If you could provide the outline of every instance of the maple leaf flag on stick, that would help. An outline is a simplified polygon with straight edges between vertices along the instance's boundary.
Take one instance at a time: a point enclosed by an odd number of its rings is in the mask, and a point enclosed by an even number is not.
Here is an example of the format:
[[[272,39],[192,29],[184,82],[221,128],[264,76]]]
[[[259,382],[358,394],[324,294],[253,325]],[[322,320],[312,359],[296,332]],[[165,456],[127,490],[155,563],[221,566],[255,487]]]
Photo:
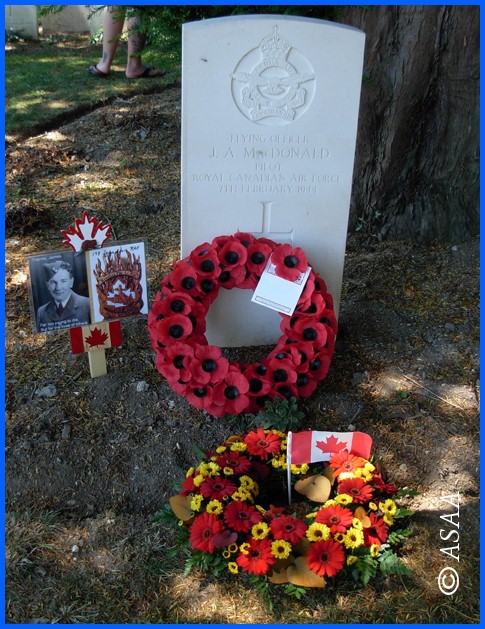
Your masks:
[[[331,456],[341,450],[346,449],[356,455],[369,459],[371,453],[372,443],[372,438],[367,434],[360,432],[333,432],[311,431],[303,431],[305,432],[291,433],[291,450],[289,445],[291,460],[291,464],[300,465],[306,463],[310,463],[330,460]]]
[[[112,347],[118,346],[122,345],[121,324],[118,320],[111,322],[104,322],[70,329],[71,349],[73,354],[103,350]]]

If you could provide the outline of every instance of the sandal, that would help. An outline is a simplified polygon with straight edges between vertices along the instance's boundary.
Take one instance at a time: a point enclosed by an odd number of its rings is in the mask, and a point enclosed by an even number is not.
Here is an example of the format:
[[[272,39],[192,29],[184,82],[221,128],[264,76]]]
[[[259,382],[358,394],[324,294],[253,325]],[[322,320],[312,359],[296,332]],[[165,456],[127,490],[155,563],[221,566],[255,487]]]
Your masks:
[[[88,72],[90,74],[97,77],[98,78],[108,78],[109,74],[104,72],[103,72],[97,68],[97,64],[89,67]]]
[[[152,71],[156,69],[152,66],[148,65],[141,74],[135,77],[130,77],[132,78],[126,77],[130,80],[136,80],[142,78],[150,78],[148,79],[164,77],[163,76],[167,73],[164,71],[156,71],[155,73],[151,73]]]

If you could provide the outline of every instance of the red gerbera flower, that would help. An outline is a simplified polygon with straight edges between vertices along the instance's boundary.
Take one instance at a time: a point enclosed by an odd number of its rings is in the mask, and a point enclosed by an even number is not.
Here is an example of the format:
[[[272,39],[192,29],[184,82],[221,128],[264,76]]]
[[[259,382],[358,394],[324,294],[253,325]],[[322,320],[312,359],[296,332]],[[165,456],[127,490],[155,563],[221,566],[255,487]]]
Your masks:
[[[221,381],[227,373],[229,368],[229,361],[222,356],[222,350],[218,347],[209,345],[196,348],[194,356],[189,360],[190,370],[194,380],[202,384],[215,383]]]
[[[339,533],[344,533],[351,525],[354,517],[352,511],[339,505],[330,505],[319,510],[314,521],[325,524],[329,527],[332,534]]]
[[[227,467],[233,470],[234,474],[246,474],[251,467],[251,462],[246,456],[242,455],[237,451],[227,451],[219,455],[216,459],[216,463],[222,468]]]
[[[182,489],[179,493],[182,495],[188,495],[196,490],[194,482],[194,476],[189,476],[183,481],[181,485]]]
[[[356,469],[361,468],[365,465],[366,461],[362,458],[349,453],[348,449],[344,449],[332,455],[328,464],[335,470],[332,477],[337,478],[342,472],[348,472],[353,473]]]
[[[271,531],[276,541],[281,539],[289,542],[294,545],[304,536],[308,526],[302,521],[292,516],[281,515],[281,516],[272,519],[270,525]]]
[[[246,395],[249,390],[249,384],[246,378],[237,370],[229,370],[223,380],[214,386],[213,403],[225,409],[225,413],[239,414],[249,405],[249,397]]]
[[[204,513],[196,517],[190,529],[190,542],[193,548],[206,552],[213,553],[215,548],[213,541],[214,537],[222,531],[224,527],[222,522],[218,520],[216,516],[212,514]]]
[[[246,504],[245,502],[237,500],[230,503],[226,508],[224,512],[224,520],[230,528],[238,532],[249,532],[254,524],[256,524],[262,521],[262,515],[256,510],[254,506]]]
[[[373,482],[375,487],[378,491],[389,495],[393,495],[397,493],[398,489],[395,485],[386,483],[384,482],[381,474],[377,474],[373,473]]]
[[[263,460],[267,460],[269,454],[273,454],[279,452],[281,441],[279,436],[271,432],[265,433],[262,428],[258,428],[257,431],[252,431],[245,436],[244,441],[247,445],[248,452],[253,455],[259,456]]]
[[[243,570],[249,574],[254,574],[260,576],[266,574],[268,571],[270,566],[276,562],[276,558],[272,555],[271,548],[271,541],[267,538],[260,540],[258,540],[251,538],[247,554],[241,554],[237,557],[236,562]]]
[[[352,478],[350,479],[346,479],[340,482],[338,486],[337,493],[342,494],[347,494],[352,496],[354,503],[362,504],[372,500],[373,488],[368,484],[366,484],[364,480],[360,478]]]
[[[214,477],[207,477],[200,486],[200,491],[202,495],[210,500],[217,500],[221,501],[231,496],[238,489],[230,479],[218,476]]]
[[[245,265],[247,258],[247,249],[239,241],[232,239],[225,243],[221,250],[218,252],[218,256],[221,263],[225,268],[232,268],[238,266]]]
[[[266,511],[264,515],[265,520],[269,522],[275,518],[280,516],[284,514],[285,508],[283,507],[277,507],[272,504],[271,503],[269,507]]]
[[[364,542],[366,546],[370,546],[373,544],[380,545],[386,541],[388,536],[388,531],[387,526],[383,519],[370,511],[369,516],[371,522],[371,526],[363,529],[364,533]]]
[[[276,266],[275,271],[276,275],[285,279],[292,281],[296,280],[300,274],[305,272],[308,266],[308,261],[305,252],[299,247],[293,249],[290,244],[283,244],[277,246],[273,252],[272,257],[272,263]]]
[[[341,544],[331,539],[314,542],[310,547],[307,554],[307,563],[310,569],[318,575],[332,577],[338,573],[343,567],[345,563],[345,553]]]

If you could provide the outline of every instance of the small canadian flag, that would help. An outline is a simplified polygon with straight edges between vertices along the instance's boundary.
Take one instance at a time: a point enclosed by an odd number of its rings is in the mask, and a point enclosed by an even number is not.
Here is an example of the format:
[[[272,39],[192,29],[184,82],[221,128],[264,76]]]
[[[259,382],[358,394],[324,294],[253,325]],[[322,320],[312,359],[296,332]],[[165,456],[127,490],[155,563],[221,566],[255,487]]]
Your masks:
[[[71,348],[73,354],[76,354],[104,349],[122,345],[121,324],[119,320],[113,322],[103,322],[81,327],[73,328],[70,329]]]
[[[310,463],[330,460],[331,456],[341,450],[346,449],[356,455],[369,459],[371,453],[372,443],[372,438],[367,434],[360,432],[334,432],[312,431],[304,431],[296,433],[289,433],[289,447],[291,459],[291,464],[300,465],[306,463]]]

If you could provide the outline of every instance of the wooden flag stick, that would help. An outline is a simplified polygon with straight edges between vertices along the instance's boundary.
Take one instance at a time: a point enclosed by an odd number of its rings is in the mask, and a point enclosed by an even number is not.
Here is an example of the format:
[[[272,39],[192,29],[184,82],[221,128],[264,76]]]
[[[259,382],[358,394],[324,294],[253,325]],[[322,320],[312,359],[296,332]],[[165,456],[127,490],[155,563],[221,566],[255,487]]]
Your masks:
[[[105,354],[105,350],[103,349],[93,351],[89,351],[88,354],[91,378],[93,378],[107,375],[107,366]]]
[[[288,501],[290,507],[291,505],[291,457],[292,437],[292,433],[293,432],[289,431],[287,437],[287,473],[288,495]]]

